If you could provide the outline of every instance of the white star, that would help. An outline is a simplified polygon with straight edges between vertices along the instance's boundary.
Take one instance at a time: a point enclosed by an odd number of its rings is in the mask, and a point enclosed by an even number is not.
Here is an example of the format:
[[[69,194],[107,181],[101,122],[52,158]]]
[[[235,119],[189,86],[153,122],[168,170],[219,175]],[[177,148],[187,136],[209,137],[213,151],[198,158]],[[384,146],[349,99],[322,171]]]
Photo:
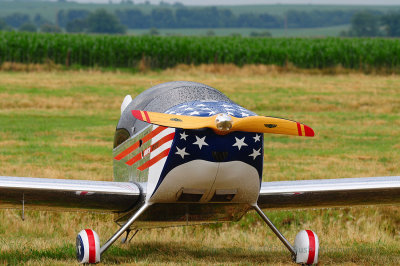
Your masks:
[[[182,113],[176,113],[176,115],[182,115]]]
[[[248,114],[243,112],[241,113],[242,117],[248,117],[250,115]]]
[[[233,106],[224,104],[222,106],[226,108],[231,108]]]
[[[197,115],[201,114],[197,111],[194,111],[189,114],[190,115]]]
[[[217,114],[213,111],[210,111],[209,114],[210,116],[214,114]]]
[[[188,106],[186,105],[182,105],[182,106],[177,107],[179,108],[184,108]]]
[[[253,157],[253,160],[257,159],[255,158],[262,154],[260,152],[261,149],[261,148],[257,150],[253,149],[253,153],[248,156]]]
[[[256,134],[256,136],[252,138],[256,141],[254,142],[256,142],[260,141],[260,137],[261,135]]]
[[[208,146],[208,145],[205,141],[205,137],[206,139],[205,135],[203,138],[200,138],[196,136],[196,142],[192,143],[198,145],[200,150],[202,149],[202,146]]]
[[[225,108],[226,111],[235,111],[235,109],[231,108]]]
[[[175,154],[179,155],[183,158],[181,159],[184,159],[184,156],[189,155],[191,155],[185,151],[186,149],[186,147],[182,149],[179,149],[177,146],[177,152]]]
[[[198,107],[207,106],[203,104],[198,104],[197,107]]]
[[[210,108],[202,108],[200,109],[205,111],[212,110]]]
[[[174,111],[170,111],[169,114],[174,114],[176,112]]]
[[[180,139],[182,139],[187,140],[185,139],[189,136],[184,133],[186,132],[182,132],[181,134],[180,132]]]
[[[245,138],[244,136],[242,139],[239,139],[235,137],[236,143],[232,146],[237,146],[238,148],[238,150],[240,150],[242,146],[249,146],[244,142]]]
[[[186,111],[193,110],[195,110],[193,108],[189,107],[185,109]]]

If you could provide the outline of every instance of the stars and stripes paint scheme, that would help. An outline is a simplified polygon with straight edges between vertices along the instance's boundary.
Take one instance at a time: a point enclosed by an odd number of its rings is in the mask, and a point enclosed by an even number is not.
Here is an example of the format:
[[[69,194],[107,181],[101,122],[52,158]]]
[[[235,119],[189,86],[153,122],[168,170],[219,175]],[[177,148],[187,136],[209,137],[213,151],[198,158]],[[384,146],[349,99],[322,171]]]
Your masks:
[[[114,150],[114,170],[116,178],[129,176],[129,181],[147,182],[147,196],[146,201],[154,203],[170,203],[182,201],[193,201],[201,203],[209,202],[256,203],[261,182],[263,159],[263,134],[244,132],[233,132],[224,136],[216,134],[211,129],[189,130],[170,128],[154,125],[150,125]],[[231,102],[215,101],[193,101],[176,105],[165,112],[171,114],[194,116],[212,116],[216,114],[223,113],[239,118],[257,115],[248,110]]]

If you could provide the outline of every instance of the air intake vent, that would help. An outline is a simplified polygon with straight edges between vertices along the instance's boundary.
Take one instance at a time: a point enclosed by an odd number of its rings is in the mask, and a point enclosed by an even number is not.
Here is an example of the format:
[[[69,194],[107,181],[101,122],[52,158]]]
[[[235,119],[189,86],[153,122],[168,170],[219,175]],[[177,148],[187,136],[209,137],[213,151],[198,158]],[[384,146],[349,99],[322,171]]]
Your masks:
[[[216,190],[215,193],[210,201],[211,202],[231,202],[237,193],[237,189],[226,189],[224,190]]]
[[[218,162],[222,162],[225,161],[228,156],[228,152],[221,152],[213,151],[212,154],[213,158]]]
[[[200,200],[203,196],[205,192],[205,190],[199,189],[182,188],[178,191],[177,196],[177,201],[180,202],[199,202]]]

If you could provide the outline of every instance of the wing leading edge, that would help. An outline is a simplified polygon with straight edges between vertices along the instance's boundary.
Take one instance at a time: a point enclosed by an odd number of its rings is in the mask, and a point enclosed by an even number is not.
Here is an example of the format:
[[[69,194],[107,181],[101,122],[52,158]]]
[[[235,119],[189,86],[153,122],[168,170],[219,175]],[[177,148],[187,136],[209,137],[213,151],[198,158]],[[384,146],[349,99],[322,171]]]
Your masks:
[[[285,209],[308,208],[341,207],[359,205],[396,204],[400,204],[400,176],[391,176],[389,177],[355,178],[333,179],[310,180],[290,181],[266,182],[262,183],[258,202],[259,208],[270,209]]]
[[[57,179],[37,178],[0,176],[0,208],[22,208],[22,201],[25,207],[43,210],[86,210],[108,212],[122,212],[130,209],[141,199],[141,188],[138,184],[127,182],[115,182],[99,181],[79,180]]]

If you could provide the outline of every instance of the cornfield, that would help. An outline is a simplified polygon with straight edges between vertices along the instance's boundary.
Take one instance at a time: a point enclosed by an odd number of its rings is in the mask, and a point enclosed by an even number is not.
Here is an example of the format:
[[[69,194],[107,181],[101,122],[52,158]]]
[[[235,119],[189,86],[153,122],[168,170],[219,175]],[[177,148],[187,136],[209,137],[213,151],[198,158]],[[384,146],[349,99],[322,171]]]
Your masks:
[[[140,61],[144,59],[150,68],[166,68],[181,64],[233,63],[240,66],[246,64],[271,64],[282,66],[290,63],[299,68],[327,68],[341,66],[345,68],[362,70],[381,69],[396,71],[400,66],[400,40],[396,39],[366,38],[355,39],[331,38],[312,39],[296,38],[255,38],[233,37],[189,37],[133,36],[83,35],[10,32],[0,32],[0,64],[4,62],[33,63],[43,63],[49,60],[57,64],[70,65],[128,68],[137,67]]]

